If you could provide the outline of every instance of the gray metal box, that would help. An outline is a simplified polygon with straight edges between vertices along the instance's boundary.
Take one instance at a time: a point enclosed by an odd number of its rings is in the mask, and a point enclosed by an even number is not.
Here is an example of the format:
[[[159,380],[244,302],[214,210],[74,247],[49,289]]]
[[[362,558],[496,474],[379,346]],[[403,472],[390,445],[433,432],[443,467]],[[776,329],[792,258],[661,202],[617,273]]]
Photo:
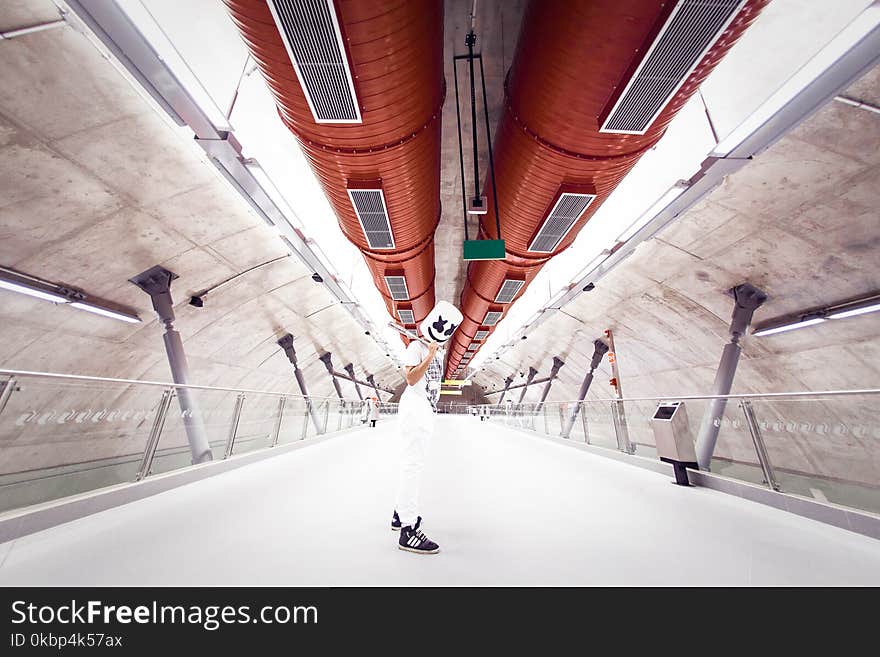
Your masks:
[[[695,463],[696,459],[694,441],[683,402],[661,402],[657,407],[651,421],[658,457],[684,463]]]

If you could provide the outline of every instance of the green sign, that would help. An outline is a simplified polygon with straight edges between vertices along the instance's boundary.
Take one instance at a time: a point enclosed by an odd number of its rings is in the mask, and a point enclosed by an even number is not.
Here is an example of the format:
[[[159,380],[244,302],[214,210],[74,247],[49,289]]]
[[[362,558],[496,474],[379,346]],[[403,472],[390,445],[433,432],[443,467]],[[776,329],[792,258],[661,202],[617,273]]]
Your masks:
[[[463,257],[464,261],[485,260],[501,260],[505,258],[506,254],[504,240],[468,240],[464,242]]]

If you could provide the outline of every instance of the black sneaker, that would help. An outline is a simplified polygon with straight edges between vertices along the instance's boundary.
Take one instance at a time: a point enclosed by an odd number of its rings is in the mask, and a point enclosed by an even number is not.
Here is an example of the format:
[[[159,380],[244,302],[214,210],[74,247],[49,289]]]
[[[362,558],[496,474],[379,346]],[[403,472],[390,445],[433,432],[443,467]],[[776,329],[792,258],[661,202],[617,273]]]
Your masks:
[[[440,550],[438,545],[426,537],[419,528],[420,519],[414,527],[405,526],[400,529],[399,549],[419,554],[437,554]]]
[[[391,525],[392,531],[400,531],[402,524],[399,517],[395,509],[392,520]],[[417,516],[416,529],[420,524],[421,520],[421,516]]]

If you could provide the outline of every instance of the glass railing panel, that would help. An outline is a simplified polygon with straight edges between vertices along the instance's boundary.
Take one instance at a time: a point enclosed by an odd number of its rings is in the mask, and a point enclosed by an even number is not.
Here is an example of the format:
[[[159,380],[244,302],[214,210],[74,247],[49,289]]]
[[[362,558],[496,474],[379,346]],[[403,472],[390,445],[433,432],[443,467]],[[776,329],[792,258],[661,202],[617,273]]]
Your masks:
[[[718,434],[715,447],[709,467],[711,473],[759,485],[767,485],[750,434],[746,420],[742,412],[740,399],[733,398],[728,400],[720,419],[715,421],[718,425]],[[698,439],[705,413],[708,412],[713,402],[709,400],[687,400],[683,403],[687,406],[694,442]]]
[[[581,406],[581,411],[573,426],[572,439],[581,440],[588,444],[611,449],[617,449],[618,445],[615,430],[614,419],[611,404],[606,401],[584,401]]]
[[[159,474],[190,466],[193,460],[187,429],[188,423],[197,422],[194,418],[199,418],[212,452],[212,460],[219,460],[223,458],[227,436],[232,420],[238,393],[228,391],[180,388],[175,390],[167,412],[157,448],[148,474]]]
[[[301,435],[306,439],[313,438],[320,435],[321,427],[323,423],[323,411],[319,401],[311,401],[307,404],[303,402],[301,414],[302,412]]]
[[[279,425],[278,420],[278,409],[277,407],[280,402],[276,402],[276,409],[273,416],[273,424],[271,437],[274,433],[277,424],[278,436],[277,444],[281,445],[303,440],[303,425],[305,417],[305,400],[295,397],[285,397]]]
[[[758,438],[764,444],[772,476],[780,491],[873,512],[880,513],[880,395],[848,395],[820,397],[763,399],[750,400],[749,405],[756,422]]]
[[[615,404],[618,410],[618,434],[625,432],[630,444],[629,453],[647,457],[656,458],[657,454],[653,430],[651,425],[651,421],[657,406],[657,401],[625,401]]]
[[[56,499],[134,480],[164,390],[157,387],[134,389],[128,384],[71,381],[37,378],[16,378],[0,417],[0,512]],[[10,377],[3,375],[0,379],[1,390]]]
[[[232,454],[240,454],[271,446],[276,426],[279,404],[279,397],[267,395],[252,395],[247,395],[243,406]],[[290,404],[293,408],[296,404]]]
[[[333,433],[342,430],[344,427],[344,406],[342,402],[338,400],[330,400],[327,423],[327,433]]]

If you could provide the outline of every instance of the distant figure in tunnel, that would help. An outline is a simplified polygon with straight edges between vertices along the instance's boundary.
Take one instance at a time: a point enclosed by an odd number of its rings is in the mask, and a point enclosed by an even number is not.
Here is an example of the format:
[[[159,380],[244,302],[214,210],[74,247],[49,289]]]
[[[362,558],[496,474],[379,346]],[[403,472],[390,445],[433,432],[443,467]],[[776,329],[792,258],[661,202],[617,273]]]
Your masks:
[[[462,319],[461,313],[448,302],[439,301],[419,327],[419,333],[423,341],[413,339],[408,346],[403,361],[407,385],[401,397],[398,414],[398,429],[400,444],[399,478],[392,529],[400,532],[398,543],[399,549],[419,554],[434,554],[439,552],[439,545],[427,538],[420,528],[422,519],[418,512],[418,499],[427,448],[434,432],[436,405],[439,397],[443,368],[443,358],[439,348],[450,339]]]
[[[379,406],[378,401],[375,397],[371,397],[367,399],[369,406],[369,419],[371,428],[375,428],[377,420],[379,419]]]

